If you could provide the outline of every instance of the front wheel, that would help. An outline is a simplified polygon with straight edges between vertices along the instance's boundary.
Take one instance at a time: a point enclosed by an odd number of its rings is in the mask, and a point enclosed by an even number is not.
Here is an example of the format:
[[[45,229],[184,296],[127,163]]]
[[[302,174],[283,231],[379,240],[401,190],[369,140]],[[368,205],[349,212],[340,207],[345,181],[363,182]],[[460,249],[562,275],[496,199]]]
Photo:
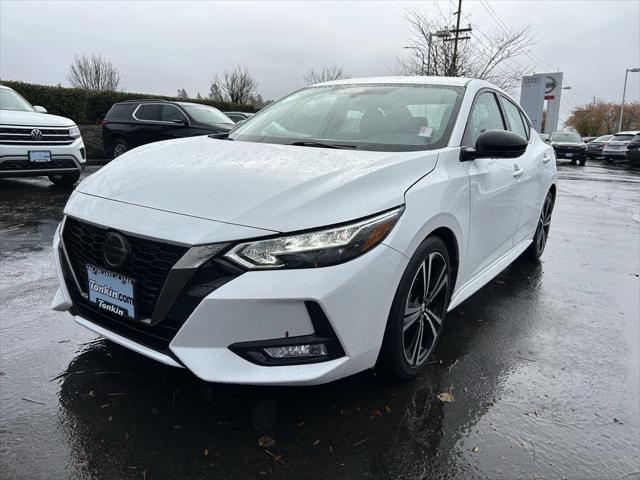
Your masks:
[[[49,180],[57,186],[69,187],[74,185],[78,180],[80,176],[80,172],[73,172],[75,173],[63,174],[53,174],[48,176]]]
[[[436,346],[441,334],[450,298],[452,278],[449,253],[443,241],[437,237],[429,237],[420,246],[410,261],[403,275],[394,298],[388,320],[381,352],[378,364],[383,373],[397,380],[408,380],[417,376],[423,371]]]
[[[544,202],[532,243],[523,254],[527,259],[535,262],[539,261],[544,251],[550,230],[551,217],[554,205],[554,199],[552,193],[548,192]]]
[[[587,159],[585,158],[583,158],[579,160],[579,165],[581,166],[585,166]]]

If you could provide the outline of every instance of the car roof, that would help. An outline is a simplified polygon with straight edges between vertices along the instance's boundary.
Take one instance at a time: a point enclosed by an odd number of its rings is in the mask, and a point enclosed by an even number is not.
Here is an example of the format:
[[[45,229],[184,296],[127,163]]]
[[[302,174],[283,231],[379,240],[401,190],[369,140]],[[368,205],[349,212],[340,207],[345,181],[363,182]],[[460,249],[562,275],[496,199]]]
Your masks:
[[[636,135],[640,134],[640,130],[635,130],[637,131],[623,131],[615,133],[614,135]]]
[[[312,86],[348,85],[355,84],[405,84],[428,85],[466,86],[473,81],[486,83],[491,86],[488,82],[462,77],[423,76],[382,76],[378,77],[369,77],[342,79],[319,83]]]
[[[0,88],[6,89],[9,90],[13,90],[13,89],[9,87],[2,84],[0,84]]]
[[[117,104],[138,103],[177,103],[179,102],[163,99],[154,99],[150,98],[152,99],[130,99],[117,102]]]

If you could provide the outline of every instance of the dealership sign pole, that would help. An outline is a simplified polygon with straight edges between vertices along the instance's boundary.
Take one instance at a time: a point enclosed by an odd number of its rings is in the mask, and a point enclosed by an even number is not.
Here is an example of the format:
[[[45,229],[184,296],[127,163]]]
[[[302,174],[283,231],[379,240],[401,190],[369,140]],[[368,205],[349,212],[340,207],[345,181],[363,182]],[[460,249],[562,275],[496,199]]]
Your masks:
[[[553,73],[548,73],[536,74],[522,78],[522,83],[520,104],[523,108],[531,120],[533,128],[540,133],[553,133],[557,130],[559,117],[563,75],[562,71]],[[544,132],[542,132],[542,123],[544,100],[548,101],[544,128]]]

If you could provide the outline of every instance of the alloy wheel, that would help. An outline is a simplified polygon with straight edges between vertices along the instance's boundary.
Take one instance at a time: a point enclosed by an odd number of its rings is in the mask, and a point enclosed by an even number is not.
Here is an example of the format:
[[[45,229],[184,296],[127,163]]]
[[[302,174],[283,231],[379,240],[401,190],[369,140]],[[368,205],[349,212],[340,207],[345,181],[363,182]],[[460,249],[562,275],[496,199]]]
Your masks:
[[[551,195],[548,195],[545,200],[539,220],[536,235],[536,248],[539,255],[544,251],[548,237],[550,227],[553,204]]]
[[[127,147],[122,143],[118,142],[114,145],[113,150],[113,157],[115,158],[123,154],[127,151]]]
[[[444,256],[438,252],[432,252],[421,264],[414,277],[405,306],[402,336],[403,351],[406,362],[413,368],[418,367],[424,363],[430,354],[442,329],[444,316],[446,312],[449,284],[448,265]]]

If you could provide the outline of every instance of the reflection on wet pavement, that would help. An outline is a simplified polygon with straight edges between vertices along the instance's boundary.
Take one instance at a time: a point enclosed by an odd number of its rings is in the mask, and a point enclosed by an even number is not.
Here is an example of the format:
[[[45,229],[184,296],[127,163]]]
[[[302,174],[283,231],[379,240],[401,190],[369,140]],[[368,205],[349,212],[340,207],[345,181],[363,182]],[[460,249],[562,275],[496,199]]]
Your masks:
[[[0,181],[0,257],[2,264],[0,329],[0,469],[3,478],[330,478],[565,478],[586,479],[639,478],[640,465],[639,318],[640,222],[638,203],[640,176],[632,172],[595,165],[584,168],[560,166],[561,181],[548,249],[540,266],[517,262],[447,317],[447,325],[434,362],[419,380],[400,384],[387,383],[370,371],[329,385],[300,388],[267,388],[206,384],[186,371],[161,365],[92,335],[73,323],[70,316],[47,310],[56,287],[50,242],[69,192],[49,187],[45,181]],[[453,394],[454,402],[443,402],[436,397],[444,391]]]

